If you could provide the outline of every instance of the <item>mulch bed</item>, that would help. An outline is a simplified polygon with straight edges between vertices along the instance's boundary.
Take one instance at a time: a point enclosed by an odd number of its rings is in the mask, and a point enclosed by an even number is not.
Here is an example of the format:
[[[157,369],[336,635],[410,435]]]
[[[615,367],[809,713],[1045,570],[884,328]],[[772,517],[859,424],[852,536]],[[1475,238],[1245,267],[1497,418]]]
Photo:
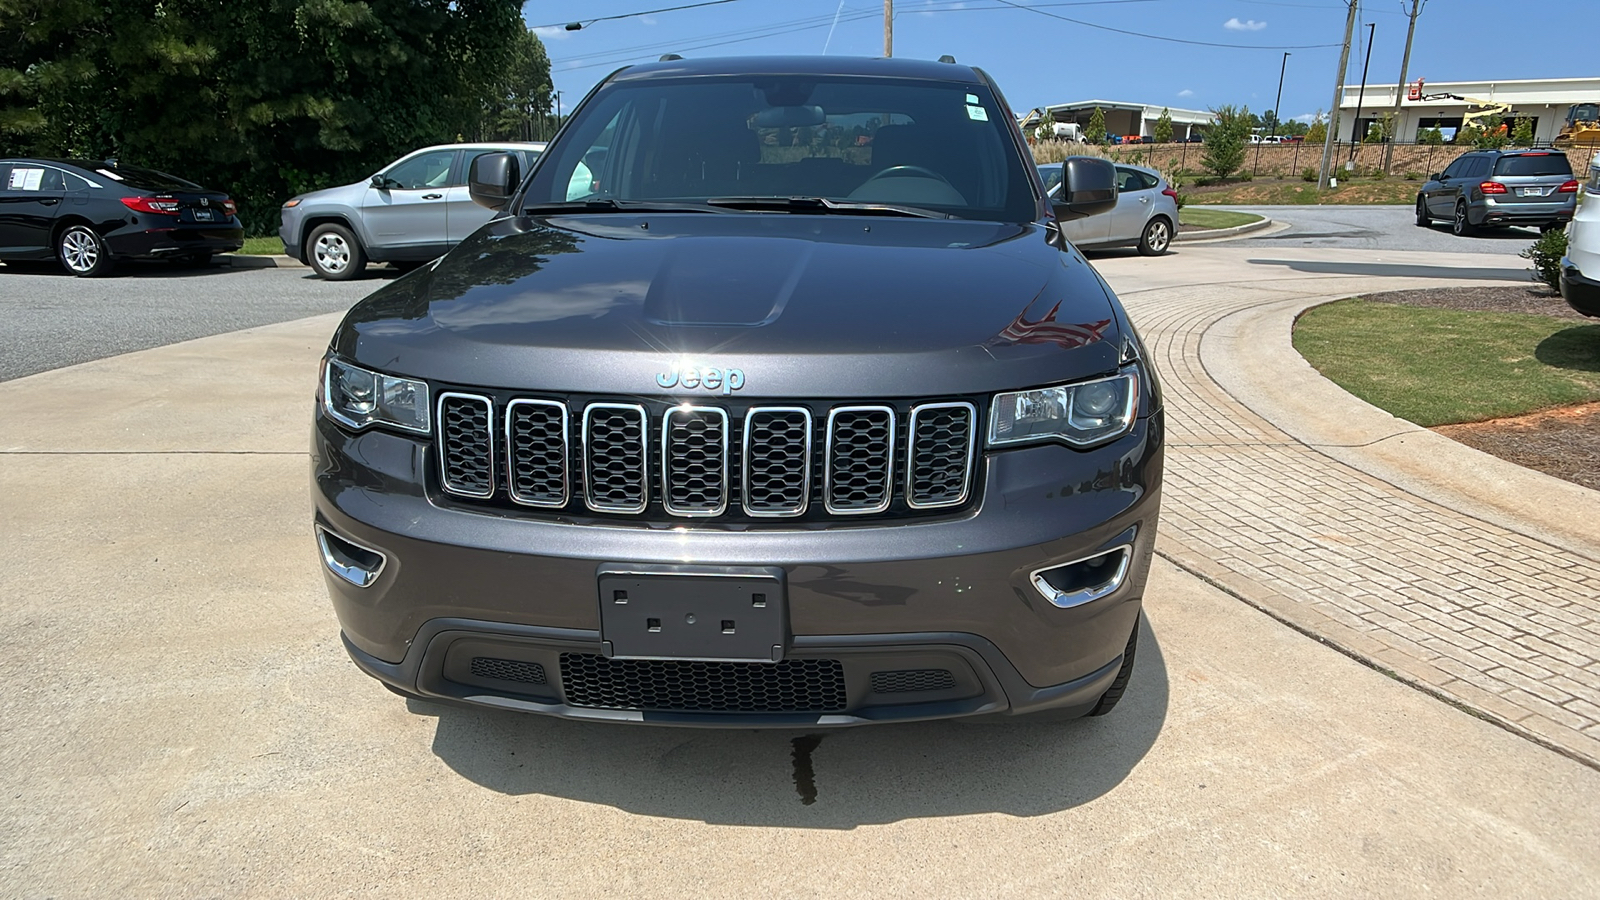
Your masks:
[[[1437,433],[1497,457],[1596,490],[1600,490],[1600,403],[1587,403],[1522,416],[1431,428]],[[1461,310],[1527,313],[1593,323],[1600,321],[1588,318],[1571,309],[1559,295],[1540,283],[1521,286],[1457,287],[1377,293],[1364,296],[1368,301]]]

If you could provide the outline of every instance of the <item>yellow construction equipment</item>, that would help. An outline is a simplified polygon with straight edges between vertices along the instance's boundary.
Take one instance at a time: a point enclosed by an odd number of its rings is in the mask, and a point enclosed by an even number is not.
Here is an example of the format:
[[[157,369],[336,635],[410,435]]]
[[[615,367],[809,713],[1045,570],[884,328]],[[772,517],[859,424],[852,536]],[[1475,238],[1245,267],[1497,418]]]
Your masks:
[[[1600,104],[1592,103],[1574,104],[1569,109],[1565,124],[1560,134],[1553,139],[1553,145],[1563,148],[1574,145],[1589,145],[1600,144]]]

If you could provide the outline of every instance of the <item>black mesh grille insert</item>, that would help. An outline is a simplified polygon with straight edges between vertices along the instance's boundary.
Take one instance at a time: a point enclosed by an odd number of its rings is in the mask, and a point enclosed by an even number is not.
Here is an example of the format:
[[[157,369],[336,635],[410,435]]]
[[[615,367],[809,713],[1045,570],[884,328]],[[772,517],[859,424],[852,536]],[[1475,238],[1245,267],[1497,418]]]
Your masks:
[[[942,404],[916,408],[912,413],[907,501],[912,507],[929,507],[954,505],[963,502],[967,491],[968,465],[972,442],[973,408],[967,404]]]
[[[811,418],[805,409],[758,409],[750,412],[746,420],[745,449],[745,508],[752,515],[798,515],[806,510],[809,493],[809,441]]]
[[[471,674],[476,677],[512,682],[543,685],[547,683],[544,667],[540,664],[521,661],[479,657],[474,657],[470,664]]]
[[[871,688],[873,692],[882,694],[945,690],[955,688],[955,680],[951,672],[945,669],[924,669],[922,670],[909,670],[876,672],[871,675]]]
[[[511,496],[516,501],[533,505],[555,507],[564,506],[568,499],[566,468],[567,450],[566,407],[556,402],[518,400],[509,404],[507,410],[508,450]]]
[[[448,491],[474,497],[487,497],[493,494],[493,463],[491,405],[487,398],[447,394],[441,397],[439,414],[441,473],[442,485]]]
[[[719,515],[727,506],[727,467],[728,429],[726,413],[719,409],[689,407],[670,410],[665,417],[662,468],[665,484],[665,505],[668,512],[687,515]]]
[[[776,664],[662,660],[618,660],[590,654],[564,653],[560,659],[563,689],[567,704],[581,707],[667,711],[767,713],[813,713],[842,711],[847,707],[842,664],[837,660],[786,660]]]
[[[587,502],[591,508],[600,511],[641,512],[647,504],[646,487],[645,413],[640,407],[595,403],[585,410],[585,466]]]
[[[892,470],[894,431],[894,415],[892,409],[877,407],[853,407],[834,410],[831,414],[828,456],[827,506],[830,511],[848,513],[871,513],[887,509],[892,491]]]

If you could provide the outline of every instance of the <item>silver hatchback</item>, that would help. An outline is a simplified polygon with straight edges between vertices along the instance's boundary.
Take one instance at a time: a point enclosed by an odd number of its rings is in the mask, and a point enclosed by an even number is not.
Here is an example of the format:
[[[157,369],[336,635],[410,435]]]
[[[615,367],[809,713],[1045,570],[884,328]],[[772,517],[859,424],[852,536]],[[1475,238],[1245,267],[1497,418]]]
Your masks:
[[[1142,167],[1118,164],[1116,168],[1119,191],[1116,208],[1109,214],[1061,222],[1061,231],[1079,249],[1093,249],[1133,246],[1143,255],[1154,256],[1166,253],[1177,230],[1178,214],[1176,192],[1158,171]],[[1038,167],[1052,199],[1059,200],[1061,164]]]
[[[465,179],[471,162],[485,153],[510,152],[519,161],[521,173],[527,173],[546,144],[503,142],[440,145],[422,148],[394,162],[366,181],[297,195],[282,206],[280,235],[288,255],[309,264],[321,277],[341,281],[359,276],[368,261],[387,262],[403,268],[437,258],[493,217],[493,213],[470,200]]]

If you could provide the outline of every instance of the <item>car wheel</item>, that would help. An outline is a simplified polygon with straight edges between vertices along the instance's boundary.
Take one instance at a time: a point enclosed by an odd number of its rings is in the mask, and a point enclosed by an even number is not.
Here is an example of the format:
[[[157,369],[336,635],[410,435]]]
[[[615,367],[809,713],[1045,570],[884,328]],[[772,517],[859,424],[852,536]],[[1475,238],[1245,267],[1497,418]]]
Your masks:
[[[1164,254],[1168,249],[1171,242],[1172,230],[1169,222],[1164,216],[1156,216],[1149,221],[1142,232],[1138,246],[1139,253],[1146,256],[1155,256]]]
[[[1418,196],[1416,203],[1416,225],[1419,227],[1427,227],[1431,226],[1432,218],[1428,213],[1426,204],[1424,198]]]
[[[1114,681],[1092,710],[1087,715],[1092,717],[1106,715],[1116,706],[1125,692],[1133,670],[1139,626],[1142,619],[1142,612],[1140,617],[1136,619],[1133,629],[1125,649],[1123,661]]]
[[[308,241],[308,262],[317,274],[328,280],[348,280],[360,276],[366,265],[366,255],[358,240],[347,228],[336,224],[324,224],[313,231]]]
[[[1457,236],[1464,237],[1473,235],[1477,229],[1470,223],[1468,216],[1468,208],[1465,200],[1459,200],[1455,209],[1455,213],[1452,223],[1452,232]]]
[[[113,263],[112,256],[104,241],[95,231],[84,225],[72,225],[63,231],[57,238],[57,256],[61,263],[71,274],[81,277],[94,277],[109,273]]]

